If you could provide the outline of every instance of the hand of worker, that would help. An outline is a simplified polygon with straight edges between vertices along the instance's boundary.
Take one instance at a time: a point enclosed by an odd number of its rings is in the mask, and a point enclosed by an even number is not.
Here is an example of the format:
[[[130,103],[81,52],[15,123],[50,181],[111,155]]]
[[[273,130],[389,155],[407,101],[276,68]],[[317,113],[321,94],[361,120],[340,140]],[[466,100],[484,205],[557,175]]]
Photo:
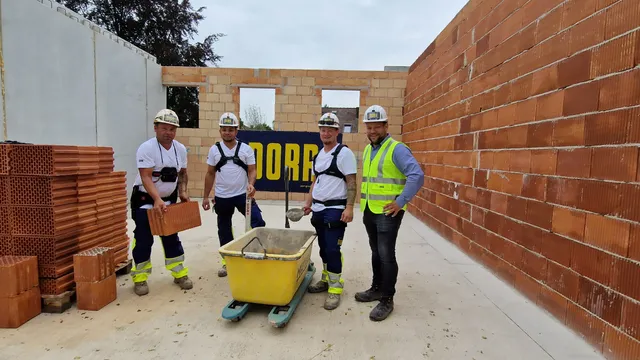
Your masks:
[[[343,210],[341,217],[341,221],[347,223],[352,221],[353,217],[353,208],[352,208],[348,206]]]
[[[202,201],[202,208],[206,211],[208,211],[211,207],[209,198],[205,197],[204,197]]]
[[[256,190],[254,186],[250,184],[248,184],[247,190],[249,194],[250,197],[253,197],[255,194]]]
[[[390,203],[386,205],[385,205],[383,209],[385,213],[386,216],[390,215],[393,217],[395,217],[401,209],[401,207],[396,203],[398,202],[394,201]]]
[[[311,204],[306,202],[302,208],[305,216],[309,215],[311,212]]]
[[[189,195],[185,192],[180,192],[179,196],[181,201],[184,202],[189,202],[190,200],[190,199]]]
[[[158,212],[161,216],[167,211],[167,208],[165,202],[161,199],[159,199],[154,201],[154,205],[153,209]]]

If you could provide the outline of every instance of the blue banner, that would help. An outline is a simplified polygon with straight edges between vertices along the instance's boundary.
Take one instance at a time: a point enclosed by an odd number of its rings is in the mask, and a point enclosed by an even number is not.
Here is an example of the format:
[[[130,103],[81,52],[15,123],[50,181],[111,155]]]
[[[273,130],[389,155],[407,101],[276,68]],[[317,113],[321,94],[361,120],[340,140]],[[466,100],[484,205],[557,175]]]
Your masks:
[[[238,139],[243,142],[248,143],[254,150],[256,161],[257,177],[255,187],[258,192],[285,192],[285,166],[291,168],[291,175],[289,191],[297,193],[308,193],[311,185],[313,172],[312,165],[313,158],[323,146],[319,132],[277,131],[261,131],[241,130],[238,134]],[[342,142],[342,134],[338,134],[338,142]]]

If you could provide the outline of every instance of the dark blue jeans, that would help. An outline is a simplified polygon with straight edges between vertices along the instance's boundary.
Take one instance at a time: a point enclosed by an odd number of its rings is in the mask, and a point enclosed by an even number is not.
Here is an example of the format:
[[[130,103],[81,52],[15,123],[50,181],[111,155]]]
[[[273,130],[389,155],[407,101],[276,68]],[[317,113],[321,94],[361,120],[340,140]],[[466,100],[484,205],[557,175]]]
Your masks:
[[[346,229],[346,224],[340,221],[343,210],[330,208],[318,212],[314,212],[311,219],[311,223],[314,227],[318,235],[318,243],[320,251],[320,256],[324,264],[327,264],[327,271],[336,274],[342,274],[342,268],[341,245]]]
[[[234,197],[226,198],[214,197],[214,210],[217,215],[218,235],[221,247],[232,241],[234,238],[232,230],[232,217],[236,208],[244,217],[245,212],[246,194],[242,194]],[[261,215],[261,211],[256,202],[255,199],[252,199],[251,218],[251,227],[254,228],[267,226]]]
[[[383,297],[393,297],[395,294],[395,287],[397,280],[398,270],[398,266],[395,253],[395,249],[398,232],[405,212],[402,210],[394,217],[383,214],[373,214],[367,206],[363,215],[363,221],[369,238],[369,242],[372,253],[372,264],[373,274],[372,287],[380,289]]]

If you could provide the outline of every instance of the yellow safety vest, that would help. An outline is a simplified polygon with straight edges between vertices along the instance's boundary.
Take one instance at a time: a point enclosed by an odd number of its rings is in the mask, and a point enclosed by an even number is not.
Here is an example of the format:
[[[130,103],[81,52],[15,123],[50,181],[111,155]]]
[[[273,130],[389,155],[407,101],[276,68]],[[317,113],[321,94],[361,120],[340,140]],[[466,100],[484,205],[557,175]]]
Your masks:
[[[378,150],[372,161],[370,158],[372,148],[370,144],[366,146],[363,156],[363,176],[361,186],[361,191],[360,208],[362,212],[368,204],[370,210],[376,214],[382,214],[384,206],[393,201],[402,193],[406,183],[406,177],[395,165],[392,159],[394,151],[397,145],[405,146],[404,144],[389,137]],[[407,204],[401,209],[406,210]]]

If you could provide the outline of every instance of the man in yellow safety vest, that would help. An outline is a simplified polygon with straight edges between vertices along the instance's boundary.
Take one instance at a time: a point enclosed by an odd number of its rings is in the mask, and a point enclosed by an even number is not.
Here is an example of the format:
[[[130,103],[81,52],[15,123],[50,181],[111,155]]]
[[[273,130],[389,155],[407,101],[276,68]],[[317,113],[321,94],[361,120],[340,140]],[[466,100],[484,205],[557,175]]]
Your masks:
[[[378,305],[370,312],[370,320],[375,321],[383,321],[393,311],[394,305],[395,285],[397,280],[398,268],[395,253],[396,239],[407,205],[423,185],[424,173],[408,147],[404,144],[392,138],[388,133],[388,121],[386,111],[380,105],[373,105],[367,109],[364,115],[364,121],[370,143],[363,152],[363,171],[362,175],[360,209],[363,213],[363,222],[368,234],[372,257],[373,278],[371,288],[355,294],[356,301],[362,302],[379,301]]]

